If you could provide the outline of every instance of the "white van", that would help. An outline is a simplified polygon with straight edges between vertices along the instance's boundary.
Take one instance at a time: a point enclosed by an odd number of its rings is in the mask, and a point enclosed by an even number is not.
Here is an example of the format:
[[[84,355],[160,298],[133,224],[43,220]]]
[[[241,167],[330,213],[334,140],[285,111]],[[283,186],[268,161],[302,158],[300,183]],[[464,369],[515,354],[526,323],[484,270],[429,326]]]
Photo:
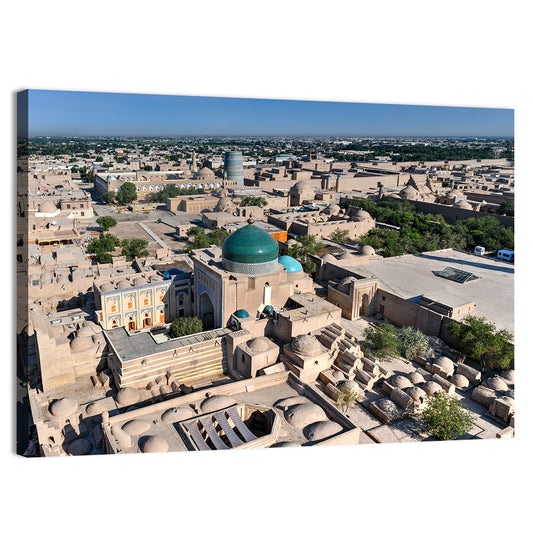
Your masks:
[[[479,256],[483,256],[485,253],[485,248],[481,246],[476,246],[474,250],[474,254]]]
[[[514,258],[515,252],[510,250],[502,249],[497,252],[497,258],[505,261],[514,262]]]

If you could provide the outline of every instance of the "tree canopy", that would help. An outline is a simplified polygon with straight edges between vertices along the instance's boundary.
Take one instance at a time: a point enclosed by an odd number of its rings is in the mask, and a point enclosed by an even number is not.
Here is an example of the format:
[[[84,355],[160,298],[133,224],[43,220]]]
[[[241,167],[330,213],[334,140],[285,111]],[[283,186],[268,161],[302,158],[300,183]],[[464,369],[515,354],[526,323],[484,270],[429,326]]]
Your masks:
[[[96,255],[96,261],[100,263],[112,263],[112,257],[109,252],[111,252],[120,244],[120,240],[115,236],[109,233],[102,233],[98,239],[92,239],[87,246],[87,253]]]
[[[265,198],[258,197],[254,196],[249,196],[242,199],[239,205],[242,207],[251,206],[263,207],[266,206],[267,202]]]
[[[102,216],[98,218],[97,217],[96,221],[99,226],[101,231],[104,232],[108,231],[110,228],[116,226],[117,222],[112,216]]]
[[[132,261],[137,257],[146,257],[148,254],[147,245],[148,247],[148,242],[143,239],[134,238],[132,239],[124,239],[121,243],[122,250],[121,254],[125,256],[128,261]]]
[[[187,231],[187,236],[192,240],[187,247],[187,251],[192,251],[190,250],[205,248],[213,244],[221,246],[230,234],[226,230],[218,229],[213,230],[208,234],[205,233],[205,229],[198,226],[194,226]]]
[[[137,190],[135,185],[130,182],[125,182],[121,187],[119,191],[116,196],[117,202],[122,205],[128,204],[136,200],[137,200]]]
[[[169,327],[168,332],[171,337],[175,338],[184,336],[189,335],[203,331],[203,326],[201,320],[193,316],[188,317],[181,317],[177,318],[173,321]]]

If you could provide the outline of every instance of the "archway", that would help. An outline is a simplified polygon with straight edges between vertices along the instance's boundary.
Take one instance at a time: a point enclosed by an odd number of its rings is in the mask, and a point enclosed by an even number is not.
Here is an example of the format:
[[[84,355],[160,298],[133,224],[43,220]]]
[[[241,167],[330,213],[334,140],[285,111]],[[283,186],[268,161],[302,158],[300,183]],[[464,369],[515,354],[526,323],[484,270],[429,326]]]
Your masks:
[[[143,316],[143,327],[150,327],[152,324],[151,317],[151,313],[147,312],[145,312]]]
[[[136,329],[136,324],[135,319],[132,315],[128,320],[128,330],[131,331]]]
[[[201,293],[199,304],[199,311],[200,319],[203,323],[204,329],[212,329],[214,326],[214,310],[212,302],[207,293]]]

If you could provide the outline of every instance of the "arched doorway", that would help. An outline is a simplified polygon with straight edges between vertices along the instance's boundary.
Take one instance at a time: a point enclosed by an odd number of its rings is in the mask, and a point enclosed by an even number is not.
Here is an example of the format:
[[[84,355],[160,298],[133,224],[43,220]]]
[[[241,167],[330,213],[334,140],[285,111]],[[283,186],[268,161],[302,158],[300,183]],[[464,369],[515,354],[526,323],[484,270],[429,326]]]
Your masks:
[[[214,326],[214,310],[212,302],[207,293],[201,293],[199,304],[199,311],[200,319],[203,323],[204,329],[212,329]]]
[[[145,312],[143,316],[143,327],[149,327],[152,325],[151,314],[152,313],[146,312]]]
[[[128,319],[128,330],[131,331],[136,329],[136,326],[135,317],[131,316]]]

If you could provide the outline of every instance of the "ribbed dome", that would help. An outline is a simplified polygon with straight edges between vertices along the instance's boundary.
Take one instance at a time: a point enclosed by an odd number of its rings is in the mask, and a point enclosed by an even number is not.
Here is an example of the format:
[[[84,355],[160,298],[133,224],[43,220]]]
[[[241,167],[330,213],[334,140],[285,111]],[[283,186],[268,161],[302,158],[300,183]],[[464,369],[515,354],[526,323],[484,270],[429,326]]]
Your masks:
[[[308,180],[304,179],[299,181],[294,185],[290,188],[293,190],[314,189],[315,187],[314,183],[310,180]]]
[[[287,271],[289,273],[301,272],[303,269],[301,263],[293,257],[287,255],[278,257],[278,261]]]
[[[208,167],[202,167],[199,172],[198,175],[201,177],[213,177],[214,175],[214,174],[213,170]]]
[[[241,263],[252,264],[269,262],[277,260],[278,254],[278,245],[275,239],[269,233],[253,224],[254,223],[250,223],[233,233],[226,239],[222,247],[222,257],[234,263]]]

